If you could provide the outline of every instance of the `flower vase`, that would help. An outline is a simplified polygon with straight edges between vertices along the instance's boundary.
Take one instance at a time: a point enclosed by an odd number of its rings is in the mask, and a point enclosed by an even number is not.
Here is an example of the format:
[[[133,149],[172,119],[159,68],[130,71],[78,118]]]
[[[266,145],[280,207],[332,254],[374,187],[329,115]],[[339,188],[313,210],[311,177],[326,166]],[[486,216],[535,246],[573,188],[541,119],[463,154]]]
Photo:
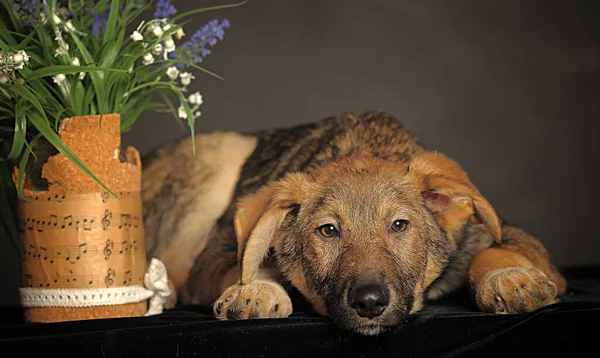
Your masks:
[[[28,177],[24,180],[23,193],[26,199],[19,202],[19,230],[22,260],[22,282],[20,292],[25,322],[53,322],[106,318],[144,316],[153,292],[145,287],[147,264],[142,217],[141,186],[141,162],[139,152],[130,146],[121,156],[120,114],[102,115],[81,116],[64,119],[59,125],[58,134],[65,143],[116,197],[110,193],[61,153],[49,157],[42,167],[41,175],[48,185],[42,190],[27,187]],[[12,179],[17,183],[17,170]]]

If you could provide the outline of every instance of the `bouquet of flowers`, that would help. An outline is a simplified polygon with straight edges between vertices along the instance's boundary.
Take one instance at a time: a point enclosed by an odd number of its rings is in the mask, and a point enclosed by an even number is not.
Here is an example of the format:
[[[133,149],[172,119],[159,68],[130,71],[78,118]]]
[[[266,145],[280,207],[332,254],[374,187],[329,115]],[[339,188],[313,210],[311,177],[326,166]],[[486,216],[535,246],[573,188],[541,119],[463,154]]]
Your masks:
[[[11,163],[19,164],[18,196],[26,201],[22,194],[23,174],[30,158],[35,156],[34,145],[42,138],[110,192],[56,134],[62,119],[76,116],[118,113],[121,117],[121,132],[130,130],[140,115],[146,111],[171,113],[175,119],[187,121],[193,135],[194,123],[199,116],[203,98],[199,92],[189,93],[188,88],[195,78],[194,71],[221,78],[201,66],[204,59],[211,54],[211,48],[223,39],[225,30],[230,26],[226,19],[209,21],[186,38],[185,18],[198,13],[239,6],[246,2],[202,8],[179,14],[169,0],[146,1],[142,0],[0,0],[0,158],[4,175],[3,185],[12,186],[9,174]],[[153,11],[154,17],[146,22],[139,19],[147,11]],[[2,187],[3,192],[10,188]]]

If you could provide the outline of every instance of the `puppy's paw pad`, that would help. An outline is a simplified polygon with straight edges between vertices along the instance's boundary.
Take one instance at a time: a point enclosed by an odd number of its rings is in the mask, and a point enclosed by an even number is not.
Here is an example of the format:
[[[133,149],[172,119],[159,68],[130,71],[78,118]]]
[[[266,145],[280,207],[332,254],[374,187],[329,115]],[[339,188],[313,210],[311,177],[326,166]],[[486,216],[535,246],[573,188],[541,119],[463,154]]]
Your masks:
[[[536,268],[504,268],[491,271],[484,277],[477,288],[476,297],[476,301],[479,307],[484,311],[502,314],[514,314],[534,311],[538,308],[558,302],[558,290],[556,284],[550,280],[542,271]]]
[[[292,306],[291,301],[287,293],[281,286],[268,282],[262,282],[258,281],[243,285],[236,285],[229,287],[213,305],[213,311],[216,317],[221,320],[255,319],[262,318],[283,318],[289,316],[292,312]]]

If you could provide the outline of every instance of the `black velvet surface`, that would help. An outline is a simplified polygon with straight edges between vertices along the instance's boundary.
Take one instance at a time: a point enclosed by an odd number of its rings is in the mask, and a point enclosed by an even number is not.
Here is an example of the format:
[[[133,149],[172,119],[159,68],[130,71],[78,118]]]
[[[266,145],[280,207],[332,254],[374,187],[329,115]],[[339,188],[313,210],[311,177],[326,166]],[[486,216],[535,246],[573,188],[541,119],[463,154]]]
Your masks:
[[[564,269],[570,285],[561,302],[530,313],[517,315],[496,315],[478,312],[468,299],[465,292],[459,292],[441,301],[427,304],[423,311],[409,318],[405,324],[377,337],[362,337],[339,331],[327,318],[317,316],[300,304],[295,308],[302,310],[285,319],[256,320],[221,322],[213,318],[207,310],[192,306],[181,306],[152,317],[127,318],[40,324],[22,322],[20,309],[4,308],[0,312],[0,356],[11,357],[211,357],[397,357],[401,356],[446,357],[470,356],[477,357],[509,356],[513,357],[598,356],[598,348],[600,313],[600,266]]]

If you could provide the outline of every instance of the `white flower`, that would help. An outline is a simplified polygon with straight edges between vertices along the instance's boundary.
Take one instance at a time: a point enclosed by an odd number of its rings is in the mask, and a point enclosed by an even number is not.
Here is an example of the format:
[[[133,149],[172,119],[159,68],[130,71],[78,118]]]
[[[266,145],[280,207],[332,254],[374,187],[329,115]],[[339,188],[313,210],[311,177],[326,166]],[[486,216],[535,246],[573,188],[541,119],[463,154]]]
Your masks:
[[[141,62],[145,65],[148,65],[153,63],[154,61],[154,55],[153,57],[152,53],[147,53],[147,54],[143,56],[143,61]]]
[[[175,80],[178,78],[179,72],[177,68],[178,67],[172,66],[167,69],[166,73],[170,80]]]
[[[8,74],[2,73],[0,73],[0,84],[6,84],[9,80],[9,78]]]
[[[75,27],[72,22],[72,20],[69,20],[65,22],[65,26],[68,32],[69,31],[75,31]]]
[[[163,48],[162,44],[158,43],[156,44],[155,44],[152,51],[153,51],[153,53],[157,55],[161,53],[163,49]]]
[[[169,24],[167,24],[163,26],[163,31],[166,31],[170,29],[171,27],[171,25]]]
[[[143,40],[143,36],[136,30],[137,31],[134,31],[130,37],[133,41],[137,42],[138,41]]]
[[[186,86],[190,85],[192,79],[196,79],[195,78],[192,74],[188,72],[185,72],[180,74],[180,79],[183,86]]]
[[[59,74],[55,76],[53,76],[54,83],[59,84],[59,85],[63,83],[66,79],[66,76],[63,74]]]
[[[175,35],[178,40],[182,38],[182,37],[186,35],[185,34],[182,27],[180,27],[176,32],[176,34]]]
[[[183,105],[180,105],[178,109],[178,114],[179,118],[186,119],[187,119],[187,114]]]
[[[200,111],[196,111],[194,114],[194,118],[197,118],[201,116],[201,112]]]
[[[53,24],[58,25],[61,21],[61,20],[57,14],[53,14],[52,19]]]
[[[201,94],[199,92],[195,92],[188,97],[188,102],[191,104],[196,105],[200,105],[203,103],[203,99]]]
[[[176,48],[174,40],[170,37],[165,40],[165,50],[167,53],[175,51],[175,47]]]
[[[69,82],[64,74],[59,74],[53,77],[54,83],[56,83],[59,87],[59,88],[63,95],[68,95],[70,92],[70,87],[71,87]]]
[[[19,54],[23,57],[23,62],[27,63],[27,61],[28,63],[30,58],[25,51],[21,50],[20,52],[19,50]]]
[[[71,64],[74,66],[81,66],[79,58],[75,57],[71,60]],[[81,72],[79,75],[79,79],[82,80],[85,78],[86,74],[85,72]]]
[[[12,58],[13,62],[13,63],[18,64],[24,62],[24,58],[22,54],[20,53],[16,53],[18,54],[14,54]]]
[[[60,41],[60,44],[58,48],[56,49],[55,53],[55,57],[61,55],[66,55],[68,52],[69,48],[68,44],[63,41]]]
[[[163,31],[160,26],[154,26],[152,30],[152,34],[157,37],[160,37],[163,33]]]

